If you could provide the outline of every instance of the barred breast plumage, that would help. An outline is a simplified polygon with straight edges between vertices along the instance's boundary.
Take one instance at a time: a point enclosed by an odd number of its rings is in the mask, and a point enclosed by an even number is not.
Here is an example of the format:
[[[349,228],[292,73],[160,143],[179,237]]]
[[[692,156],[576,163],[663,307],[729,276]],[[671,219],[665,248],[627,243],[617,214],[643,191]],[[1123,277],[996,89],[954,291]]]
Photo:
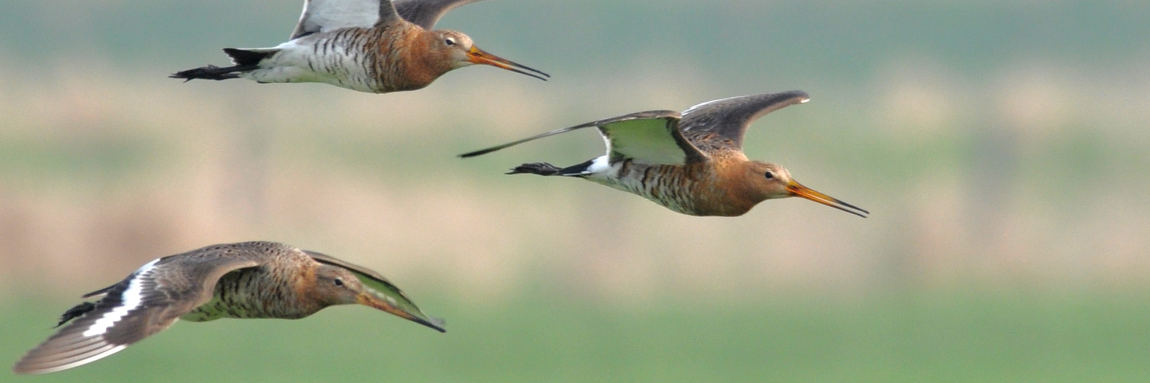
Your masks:
[[[700,215],[701,211],[696,195],[699,187],[705,185],[710,175],[703,169],[682,169],[674,166],[637,163],[632,160],[624,160],[612,165],[610,170],[606,172],[587,174],[586,179],[641,196],[677,212],[690,215]]]
[[[282,282],[301,278],[300,270],[294,269],[292,265],[305,264],[308,260],[295,258],[306,255],[294,252],[289,255],[275,259],[260,266],[240,269],[224,274],[216,283],[211,300],[197,307],[179,319],[197,322],[209,321],[222,318],[267,318],[296,319],[305,317],[315,313],[324,307],[321,303],[302,296],[292,283]]]

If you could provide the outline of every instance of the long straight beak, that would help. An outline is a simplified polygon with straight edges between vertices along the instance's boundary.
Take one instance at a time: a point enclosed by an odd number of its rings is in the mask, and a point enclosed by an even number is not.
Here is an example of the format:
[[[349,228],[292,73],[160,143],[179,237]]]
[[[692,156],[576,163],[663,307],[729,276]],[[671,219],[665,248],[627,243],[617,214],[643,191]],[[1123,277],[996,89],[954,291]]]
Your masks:
[[[363,292],[357,298],[357,303],[363,305],[371,307],[426,326],[441,332],[445,332],[444,323],[442,319],[427,317],[421,313],[413,313],[402,309],[396,305],[389,302],[367,292]]]
[[[808,199],[864,218],[869,215],[869,211],[834,198],[804,186],[793,180],[790,180],[787,185],[786,188],[792,195]]]
[[[537,78],[546,81],[550,76],[543,72],[499,57],[486,52],[474,46],[468,51],[469,61],[476,64],[480,64],[489,65]]]

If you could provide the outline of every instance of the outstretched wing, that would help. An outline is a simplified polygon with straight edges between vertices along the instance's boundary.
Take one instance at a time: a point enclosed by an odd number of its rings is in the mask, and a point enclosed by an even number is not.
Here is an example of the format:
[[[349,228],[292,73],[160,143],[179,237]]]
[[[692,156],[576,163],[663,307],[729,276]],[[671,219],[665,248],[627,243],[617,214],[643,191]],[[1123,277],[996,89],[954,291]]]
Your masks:
[[[612,162],[624,159],[632,159],[651,164],[681,165],[689,162],[704,161],[709,157],[686,140],[676,126],[679,121],[679,113],[672,111],[658,110],[634,113],[554,130],[519,140],[489,148],[460,155],[465,158],[481,155],[530,141],[588,127],[596,127],[604,138]]]
[[[437,21],[445,14],[449,11],[460,6],[482,0],[394,0],[393,3],[398,13],[402,18],[427,30],[431,30]]]
[[[395,8],[390,0],[306,0],[299,22],[288,40],[293,40],[306,35],[353,27],[369,28],[377,24],[389,21],[399,16]]]
[[[636,113],[596,122],[598,128],[606,143],[610,164],[628,159],[654,165],[683,165],[689,163],[706,161],[708,156],[686,140],[677,126],[680,121],[679,113],[671,111],[650,111]]]
[[[808,102],[809,96],[800,90],[779,93],[742,96],[716,100],[696,105],[683,112],[682,120],[679,124],[685,136],[695,143],[705,142],[711,145],[741,150],[745,133],[751,123],[756,119],[766,114],[790,105]]]
[[[343,268],[354,274],[363,285],[371,290],[373,294],[411,316],[409,319],[442,332],[445,332],[445,321],[440,318],[429,317],[425,314],[397,287],[380,274],[367,268],[357,265],[317,252],[304,250],[303,251],[318,262]]]
[[[138,341],[169,327],[181,316],[210,300],[217,280],[225,273],[245,267],[254,267],[261,263],[260,256],[247,249],[226,245],[205,248],[154,260],[144,265],[118,284],[96,292],[105,294],[92,308],[32,350],[14,365],[13,371],[19,374],[38,374],[64,370],[92,362],[117,352]]]

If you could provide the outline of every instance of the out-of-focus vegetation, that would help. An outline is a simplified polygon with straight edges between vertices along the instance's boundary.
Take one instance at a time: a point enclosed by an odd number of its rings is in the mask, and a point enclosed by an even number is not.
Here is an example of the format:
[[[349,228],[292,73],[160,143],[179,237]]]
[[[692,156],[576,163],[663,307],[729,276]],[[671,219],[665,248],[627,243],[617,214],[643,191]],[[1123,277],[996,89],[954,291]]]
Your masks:
[[[135,382],[396,380],[419,381],[783,381],[816,382],[1026,381],[1037,382],[1138,381],[1150,373],[1144,357],[1150,350],[1150,331],[1145,323],[1150,311],[1145,305],[1131,305],[1127,297],[1098,300],[939,295],[890,297],[861,304],[844,304],[818,300],[724,305],[664,300],[638,308],[608,308],[583,300],[561,300],[537,296],[481,308],[432,300],[455,319],[446,335],[363,308],[335,308],[302,321],[272,320],[225,320],[204,324],[180,323],[168,331],[97,363],[35,379],[45,381]],[[20,309],[0,321],[5,328],[26,327],[8,337],[19,343],[36,343],[53,312],[28,301],[9,306]],[[13,360],[23,351],[6,347],[0,356]]]
[[[182,83],[165,77],[176,70],[227,62],[219,48],[275,45],[285,39],[300,11],[295,2],[16,1],[0,4],[0,313],[0,358],[10,362],[50,334],[54,318],[82,294],[118,280],[149,259],[215,243],[265,239],[317,250],[377,269],[408,291],[427,312],[449,319],[445,335],[365,309],[338,308],[301,321],[225,321],[183,324],[105,360],[41,379],[105,381],[392,379],[444,381],[636,381],[1143,381],[1147,375],[1150,253],[1150,107],[1150,5],[1134,2],[739,2],[657,1],[537,3],[520,0],[488,1],[456,9],[438,25],[470,34],[483,49],[553,74],[548,83],[490,68],[463,68],[416,92],[372,96],[324,85],[262,85],[241,81]],[[680,216],[639,198],[583,181],[500,175],[519,162],[577,163],[602,152],[594,132],[571,133],[466,161],[453,155],[551,129],[640,110],[679,109],[717,98],[792,89],[807,90],[813,101],[765,116],[747,134],[747,155],[783,164],[804,184],[872,211],[867,220],[801,200],[769,201],[739,219]]]

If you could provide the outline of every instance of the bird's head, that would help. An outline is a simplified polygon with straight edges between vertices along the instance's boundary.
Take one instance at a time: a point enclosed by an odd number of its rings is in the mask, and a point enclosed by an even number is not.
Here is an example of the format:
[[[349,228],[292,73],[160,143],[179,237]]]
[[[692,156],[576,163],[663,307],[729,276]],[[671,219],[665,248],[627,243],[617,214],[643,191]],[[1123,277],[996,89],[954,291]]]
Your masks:
[[[444,72],[459,68],[476,64],[489,65],[544,80],[551,76],[543,72],[502,58],[486,52],[476,47],[470,37],[458,31],[446,30],[436,30],[426,33],[429,39],[428,43],[431,47],[429,57],[438,66],[442,66]]]
[[[321,304],[325,306],[352,304],[363,304],[372,306],[363,302],[373,299],[366,291],[362,283],[349,271],[340,267],[322,264],[317,267],[315,274],[316,282],[313,292]]]
[[[791,197],[801,197],[865,218],[870,213],[863,209],[811,189],[795,181],[787,169],[777,164],[758,161],[747,161],[744,168],[745,172],[742,178],[749,187],[752,196],[756,203],[764,200]]]
[[[312,293],[315,299],[324,307],[335,305],[357,304],[374,308],[425,325],[443,333],[443,320],[436,318],[425,317],[397,288],[393,291],[385,287],[395,288],[389,285],[372,287],[364,283],[356,273],[346,268],[336,265],[321,263],[317,268],[315,273],[316,283]]]

